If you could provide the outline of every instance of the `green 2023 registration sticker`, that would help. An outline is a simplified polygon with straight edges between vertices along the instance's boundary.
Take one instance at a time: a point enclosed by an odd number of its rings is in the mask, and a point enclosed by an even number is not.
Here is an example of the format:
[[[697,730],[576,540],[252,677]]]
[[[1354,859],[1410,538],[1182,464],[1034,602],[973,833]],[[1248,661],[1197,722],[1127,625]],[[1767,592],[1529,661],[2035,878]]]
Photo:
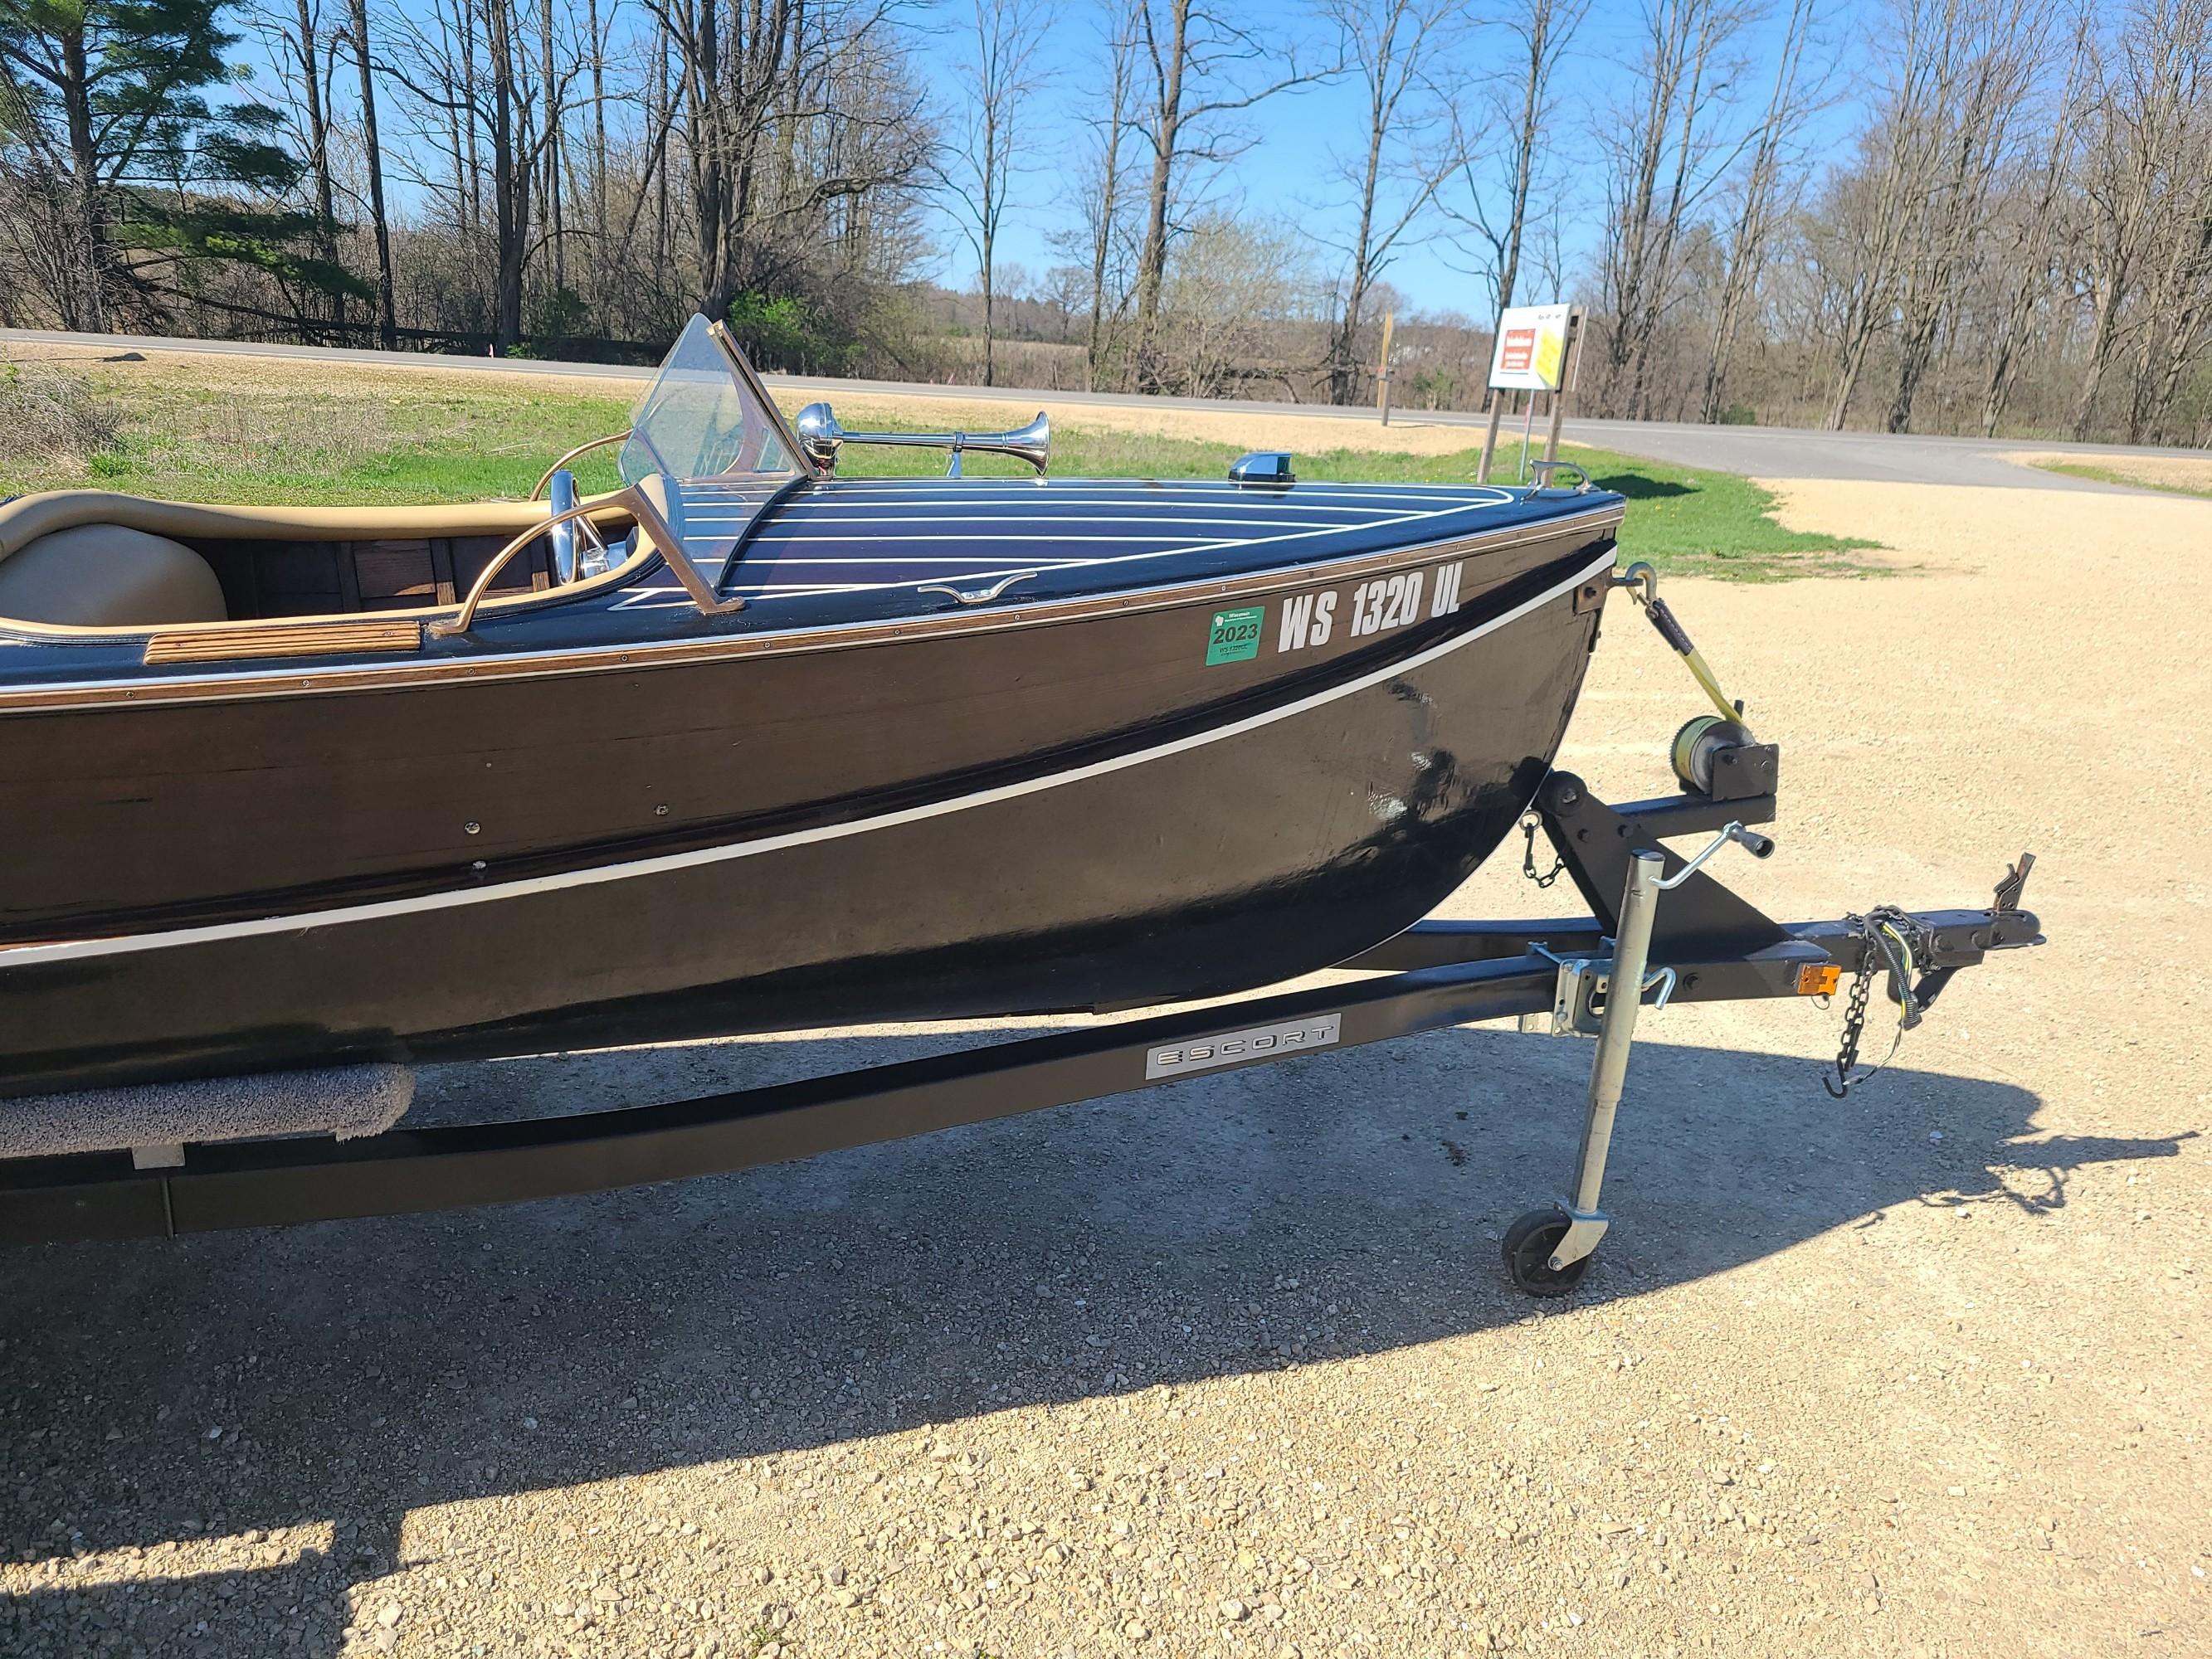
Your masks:
[[[1209,665],[1252,659],[1259,651],[1264,617],[1264,606],[1254,606],[1216,612],[1212,617],[1206,664]]]

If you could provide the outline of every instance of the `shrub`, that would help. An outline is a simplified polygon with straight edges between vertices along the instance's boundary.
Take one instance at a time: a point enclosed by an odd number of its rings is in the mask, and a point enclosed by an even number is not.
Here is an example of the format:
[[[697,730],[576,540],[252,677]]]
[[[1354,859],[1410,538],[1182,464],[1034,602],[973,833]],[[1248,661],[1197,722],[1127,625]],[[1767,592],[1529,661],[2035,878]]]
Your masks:
[[[0,363],[0,454],[15,463],[84,464],[114,445],[119,434],[120,418],[117,410],[99,398],[85,378],[34,364]]]
[[[732,302],[726,319],[732,333],[755,367],[774,373],[846,373],[856,352],[855,343],[841,320],[795,295],[775,295],[750,291],[738,295]]]

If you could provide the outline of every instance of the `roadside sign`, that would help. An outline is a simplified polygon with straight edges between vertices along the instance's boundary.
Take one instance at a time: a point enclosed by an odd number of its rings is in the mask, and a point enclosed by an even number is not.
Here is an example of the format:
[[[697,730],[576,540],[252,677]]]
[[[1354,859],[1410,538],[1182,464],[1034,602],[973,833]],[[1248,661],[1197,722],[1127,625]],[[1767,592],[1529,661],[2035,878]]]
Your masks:
[[[1566,341],[1571,307],[1563,303],[1542,306],[1507,307],[1500,315],[1489,380],[1491,388],[1556,392],[1562,387],[1566,363]]]

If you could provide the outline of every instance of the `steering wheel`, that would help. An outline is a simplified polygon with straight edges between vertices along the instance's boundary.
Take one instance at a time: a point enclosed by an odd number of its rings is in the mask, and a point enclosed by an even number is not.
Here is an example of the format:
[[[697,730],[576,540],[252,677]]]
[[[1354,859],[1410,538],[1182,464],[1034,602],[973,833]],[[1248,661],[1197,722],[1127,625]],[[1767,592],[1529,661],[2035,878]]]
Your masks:
[[[565,585],[575,579],[578,565],[578,521],[571,520],[553,524],[547,535],[551,546],[556,585]],[[578,495],[573,473],[564,467],[553,471],[548,483],[547,496],[549,518],[556,520],[578,506]]]
[[[578,518],[552,524],[546,535],[551,548],[556,586],[603,574],[620,562],[622,556],[611,550],[588,518]],[[573,474],[565,468],[556,468],[545,479],[549,520],[557,520],[577,507],[580,498]]]

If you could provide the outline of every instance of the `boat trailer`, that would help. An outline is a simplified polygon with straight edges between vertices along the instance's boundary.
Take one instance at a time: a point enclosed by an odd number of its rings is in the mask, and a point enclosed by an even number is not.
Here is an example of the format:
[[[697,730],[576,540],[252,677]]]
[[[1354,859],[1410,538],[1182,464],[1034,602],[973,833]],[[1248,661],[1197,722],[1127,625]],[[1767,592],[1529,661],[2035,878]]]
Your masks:
[[[1731,847],[1765,858],[1774,844],[1752,826],[1773,822],[1778,751],[1704,716],[1675,744],[1682,793],[1613,807],[1565,771],[1546,777],[1528,819],[1528,873],[1546,886],[1565,873],[1591,909],[1588,916],[1543,921],[1425,921],[1340,966],[1370,976],[678,1102],[532,1121],[390,1131],[349,1141],[320,1136],[193,1144],[158,1162],[121,1151],[0,1160],[0,1244],[161,1236],[441,1209],[579,1194],[764,1165],[1476,1021],[1518,1017],[1524,1029],[1595,1037],[1580,1151],[1568,1195],[1518,1218],[1503,1240],[1513,1283],[1535,1296],[1563,1296],[1582,1282],[1607,1224],[1599,1197],[1639,1010],[1646,1005],[1831,994],[1856,975],[1837,1083],[1850,1087],[1868,995],[1879,972],[1905,1030],[1959,971],[1993,951],[2041,943],[2037,917],[2018,907],[2032,856],[2022,856],[1986,908],[1912,913],[1887,909],[1821,922],[1779,924],[1727,889],[1705,866]],[[1558,859],[1553,872],[1537,878],[1533,855],[1540,827]],[[1711,839],[1686,858],[1661,843],[1702,835]]]

